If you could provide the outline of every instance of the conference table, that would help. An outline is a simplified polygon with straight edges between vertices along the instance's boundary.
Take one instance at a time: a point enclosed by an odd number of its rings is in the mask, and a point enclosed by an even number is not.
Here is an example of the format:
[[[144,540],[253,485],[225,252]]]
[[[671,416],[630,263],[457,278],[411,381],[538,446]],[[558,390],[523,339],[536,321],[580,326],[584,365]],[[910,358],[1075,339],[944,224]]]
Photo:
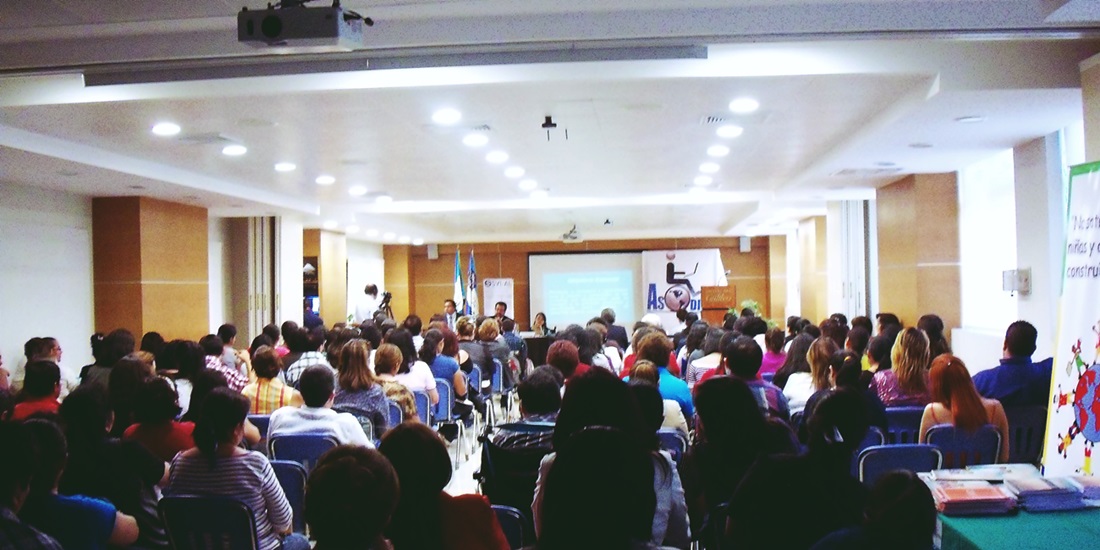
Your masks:
[[[1034,513],[1023,511],[1007,516],[951,517],[940,515],[941,525],[941,550],[1012,549],[1016,550],[1041,549],[1079,549],[1100,547],[1100,507],[1081,510]]]

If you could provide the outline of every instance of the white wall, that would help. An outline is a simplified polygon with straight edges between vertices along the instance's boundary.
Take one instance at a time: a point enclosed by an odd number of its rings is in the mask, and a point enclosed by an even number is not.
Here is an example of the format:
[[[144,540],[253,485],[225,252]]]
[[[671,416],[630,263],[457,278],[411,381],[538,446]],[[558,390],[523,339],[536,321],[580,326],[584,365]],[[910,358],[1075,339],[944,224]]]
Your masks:
[[[275,265],[279,275],[278,280],[276,312],[276,322],[280,324],[288,319],[302,324],[304,311],[303,304],[303,223],[299,219],[291,217],[281,217],[276,219],[279,244],[276,252]]]
[[[22,354],[23,343],[34,336],[51,336],[58,339],[63,349],[62,365],[75,372],[92,361],[89,339],[94,330],[91,198],[4,183],[0,183],[0,337],[0,352],[8,369],[12,371]]]
[[[356,303],[363,295],[363,290],[367,283],[376,284],[381,291],[385,290],[383,250],[382,245],[349,238],[347,242],[348,275],[348,314],[354,314],[354,307]]]
[[[229,271],[230,267],[227,219],[210,216],[208,220],[208,247],[209,251],[208,268],[209,316],[209,332],[214,333],[224,320],[230,318],[231,295],[229,287],[230,275]]]

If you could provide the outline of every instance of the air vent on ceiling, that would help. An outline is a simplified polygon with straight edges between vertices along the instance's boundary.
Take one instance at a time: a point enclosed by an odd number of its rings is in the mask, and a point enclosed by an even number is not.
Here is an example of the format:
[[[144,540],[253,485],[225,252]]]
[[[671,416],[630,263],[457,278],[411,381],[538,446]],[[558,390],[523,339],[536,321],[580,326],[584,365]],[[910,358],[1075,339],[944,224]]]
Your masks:
[[[898,167],[891,167],[887,168],[855,168],[843,169],[829,175],[835,177],[876,177],[896,174],[902,172],[902,168]]]
[[[234,140],[222,134],[213,132],[208,133],[188,134],[179,136],[177,140],[182,143],[198,145],[225,144],[235,143]]]
[[[723,124],[728,120],[720,116],[715,116],[705,116],[700,119],[700,125],[712,125]]]

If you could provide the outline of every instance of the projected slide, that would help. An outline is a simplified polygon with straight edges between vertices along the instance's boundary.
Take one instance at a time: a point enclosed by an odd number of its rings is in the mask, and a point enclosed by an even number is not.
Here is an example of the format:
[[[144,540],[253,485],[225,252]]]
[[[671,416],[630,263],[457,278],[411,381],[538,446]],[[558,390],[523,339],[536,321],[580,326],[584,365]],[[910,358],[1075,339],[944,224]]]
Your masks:
[[[637,319],[640,306],[641,294],[638,287],[641,275],[641,254],[576,254],[572,255],[532,255],[529,259],[531,314],[541,311],[546,314],[549,326],[562,329],[571,323],[583,324],[600,313],[603,308],[610,307],[615,310],[618,324],[631,324]]]

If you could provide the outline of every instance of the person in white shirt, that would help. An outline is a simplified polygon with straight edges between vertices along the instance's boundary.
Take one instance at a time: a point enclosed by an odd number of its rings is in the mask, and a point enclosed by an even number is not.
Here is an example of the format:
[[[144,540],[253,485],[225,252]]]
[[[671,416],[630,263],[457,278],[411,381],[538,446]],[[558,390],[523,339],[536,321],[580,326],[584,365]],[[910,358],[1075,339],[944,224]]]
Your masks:
[[[53,362],[59,366],[61,374],[61,400],[65,397],[80,384],[76,373],[61,364],[62,349],[57,339],[52,337],[35,337],[27,341],[24,345],[25,357],[18,362],[13,370],[9,371],[10,377],[10,386],[13,393],[22,389],[26,364],[32,361],[41,360]]]
[[[364,296],[359,299],[355,307],[355,320],[359,323],[372,319],[374,314],[379,308],[380,304],[378,287],[373,284],[367,284],[364,289]]]
[[[330,367],[319,365],[306,368],[300,379],[300,390],[305,404],[301,407],[282,407],[273,412],[270,418],[268,438],[272,438],[281,435],[311,433],[330,435],[341,444],[351,444],[374,448],[356,417],[346,413],[339,413],[331,409],[335,393],[335,384]]]

